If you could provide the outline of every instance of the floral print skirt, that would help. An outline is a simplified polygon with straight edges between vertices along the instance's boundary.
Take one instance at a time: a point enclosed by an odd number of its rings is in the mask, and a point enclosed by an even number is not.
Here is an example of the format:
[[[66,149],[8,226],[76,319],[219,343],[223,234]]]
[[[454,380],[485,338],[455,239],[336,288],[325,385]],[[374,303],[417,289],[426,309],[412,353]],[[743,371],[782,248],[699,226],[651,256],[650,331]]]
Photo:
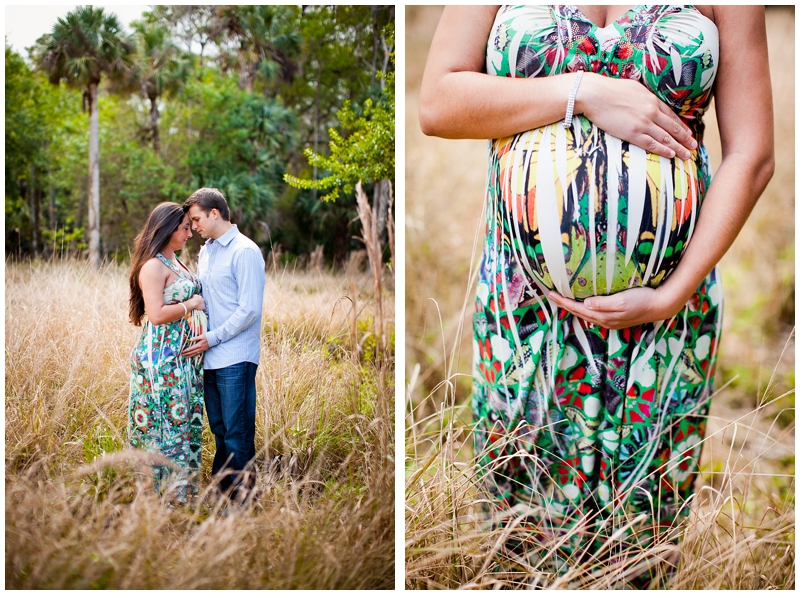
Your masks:
[[[192,333],[189,320],[183,318],[174,322],[158,325],[145,321],[139,340],[131,353],[131,368],[129,414],[129,436],[131,446],[168,457],[173,465],[153,465],[153,479],[157,491],[163,494],[169,489],[171,497],[185,502],[188,494],[197,494],[201,457],[204,397],[202,356],[187,358],[180,355]]]
[[[514,278],[514,271],[492,271],[495,267],[485,255],[478,287],[474,325],[473,411],[475,418],[475,448],[480,461],[479,473],[495,525],[517,527],[505,545],[509,557],[524,556],[527,563],[561,574],[590,560],[612,562],[632,558],[657,541],[676,541],[682,520],[688,515],[705,429],[721,326],[722,294],[716,269],[708,276],[680,313],[669,320],[613,331],[587,323],[549,302],[535,287],[519,288],[491,281]],[[631,578],[629,586],[646,585],[650,578],[646,570]]]

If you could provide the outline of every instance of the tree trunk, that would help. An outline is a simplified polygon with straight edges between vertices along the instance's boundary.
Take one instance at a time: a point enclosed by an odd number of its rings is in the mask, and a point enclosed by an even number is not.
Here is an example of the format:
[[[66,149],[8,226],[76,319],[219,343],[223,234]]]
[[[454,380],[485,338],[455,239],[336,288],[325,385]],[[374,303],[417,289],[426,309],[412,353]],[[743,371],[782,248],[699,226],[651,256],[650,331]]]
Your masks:
[[[156,156],[160,158],[160,140],[158,128],[158,119],[157,96],[150,96],[149,98],[151,103],[150,112],[150,124],[153,136],[153,145]]]
[[[52,249],[48,242],[48,244],[44,246],[44,254],[45,258],[52,258],[56,251],[56,225],[55,202],[55,187],[52,180],[53,176],[52,171],[48,171],[48,195],[49,199],[48,212],[48,229],[53,233],[53,244]]]
[[[95,269],[99,269],[101,260],[100,249],[99,175],[99,124],[98,101],[98,83],[90,83],[89,87],[90,105],[90,126],[89,159],[88,213],[89,217],[88,227],[89,245],[89,259]]]
[[[56,225],[57,227],[56,218],[55,195],[55,187],[52,181],[52,172],[49,178],[49,229],[54,232],[56,231]]]
[[[391,181],[387,180],[389,187],[389,200],[387,208],[386,221],[386,225],[388,240],[388,244],[390,249],[391,269],[392,275],[394,276],[396,268],[395,247],[394,220],[392,211],[393,201],[393,191]]]
[[[319,111],[320,91],[321,69],[321,65],[318,63],[318,73],[316,79],[315,88],[314,111],[314,121],[313,125],[314,129],[314,137],[313,141],[314,145],[313,152],[318,155],[319,126]],[[318,173],[316,162],[313,166],[313,181],[316,182]],[[314,202],[318,199],[316,185],[312,191]]]
[[[371,11],[372,15],[373,48],[373,54],[371,68],[371,72],[372,84],[375,84],[377,71],[376,64],[377,66],[378,40],[379,36],[378,25],[378,6],[373,6]]]

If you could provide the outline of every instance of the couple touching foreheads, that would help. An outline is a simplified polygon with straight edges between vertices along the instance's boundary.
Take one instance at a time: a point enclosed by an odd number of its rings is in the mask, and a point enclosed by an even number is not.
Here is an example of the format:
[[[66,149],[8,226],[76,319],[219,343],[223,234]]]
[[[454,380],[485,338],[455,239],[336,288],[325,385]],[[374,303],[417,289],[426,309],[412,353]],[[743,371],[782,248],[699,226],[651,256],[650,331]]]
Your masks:
[[[163,202],[154,208],[134,244],[130,275],[130,322],[143,328],[131,356],[131,372],[129,414],[129,437],[131,446],[167,457],[174,465],[153,465],[153,479],[157,491],[181,503],[198,494],[204,406],[217,447],[212,468],[220,491],[241,503],[254,492],[256,372],[260,356],[260,336],[265,275],[265,263],[259,247],[231,224],[229,207],[223,194],[215,188],[200,188],[181,205]],[[206,241],[200,252],[196,276],[176,256],[192,235],[192,228]]]

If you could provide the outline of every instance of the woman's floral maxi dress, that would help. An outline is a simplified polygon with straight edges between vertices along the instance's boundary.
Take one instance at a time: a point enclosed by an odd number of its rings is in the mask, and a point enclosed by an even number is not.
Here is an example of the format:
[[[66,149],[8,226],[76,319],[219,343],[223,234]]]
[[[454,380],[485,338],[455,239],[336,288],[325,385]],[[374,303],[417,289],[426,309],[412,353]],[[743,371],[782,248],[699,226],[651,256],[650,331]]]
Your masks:
[[[153,465],[153,479],[157,490],[162,493],[174,484],[176,490],[172,493],[176,499],[186,501],[188,493],[197,494],[201,455],[204,398],[203,375],[203,357],[186,358],[181,355],[190,338],[203,333],[205,314],[195,310],[177,321],[156,325],[145,319],[139,339],[131,354],[131,370],[129,412],[129,434],[131,446],[160,454],[170,459],[180,471],[176,476],[166,465]],[[157,258],[179,276],[164,289],[164,305],[180,303],[199,293],[201,289],[198,279],[185,268],[180,268],[158,253]]]
[[[487,73],[510,77],[546,76],[579,70],[638,81],[673,109],[691,129],[699,145],[689,160],[661,158],[603,132],[581,115],[566,130],[560,122],[490,142],[486,234],[475,303],[473,410],[476,422],[475,445],[481,461],[480,474],[500,524],[524,517],[508,552],[537,567],[561,573],[592,558],[614,560],[634,555],[656,538],[671,539],[688,510],[703,439],[721,327],[722,294],[716,269],[704,281],[680,313],[670,319],[617,331],[588,324],[546,300],[545,287],[577,299],[616,292],[635,286],[656,287],[677,264],[692,233],[711,176],[703,141],[702,116],[710,100],[718,59],[718,35],[715,25],[691,6],[637,6],[605,28],[595,26],[574,6],[504,6],[498,12],[487,43]],[[529,548],[565,536],[559,548]]]

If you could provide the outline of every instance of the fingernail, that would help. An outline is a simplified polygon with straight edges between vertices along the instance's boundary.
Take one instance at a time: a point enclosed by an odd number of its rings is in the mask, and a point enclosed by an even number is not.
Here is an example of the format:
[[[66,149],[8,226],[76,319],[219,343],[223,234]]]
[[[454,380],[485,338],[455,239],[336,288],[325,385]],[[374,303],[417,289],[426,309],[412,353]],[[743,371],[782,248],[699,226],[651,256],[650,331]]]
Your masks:
[[[690,144],[692,149],[696,149],[698,145],[697,141],[693,139],[691,139],[691,143]]]
[[[588,309],[592,309],[591,303],[589,299],[587,298],[584,302],[584,303]]]

